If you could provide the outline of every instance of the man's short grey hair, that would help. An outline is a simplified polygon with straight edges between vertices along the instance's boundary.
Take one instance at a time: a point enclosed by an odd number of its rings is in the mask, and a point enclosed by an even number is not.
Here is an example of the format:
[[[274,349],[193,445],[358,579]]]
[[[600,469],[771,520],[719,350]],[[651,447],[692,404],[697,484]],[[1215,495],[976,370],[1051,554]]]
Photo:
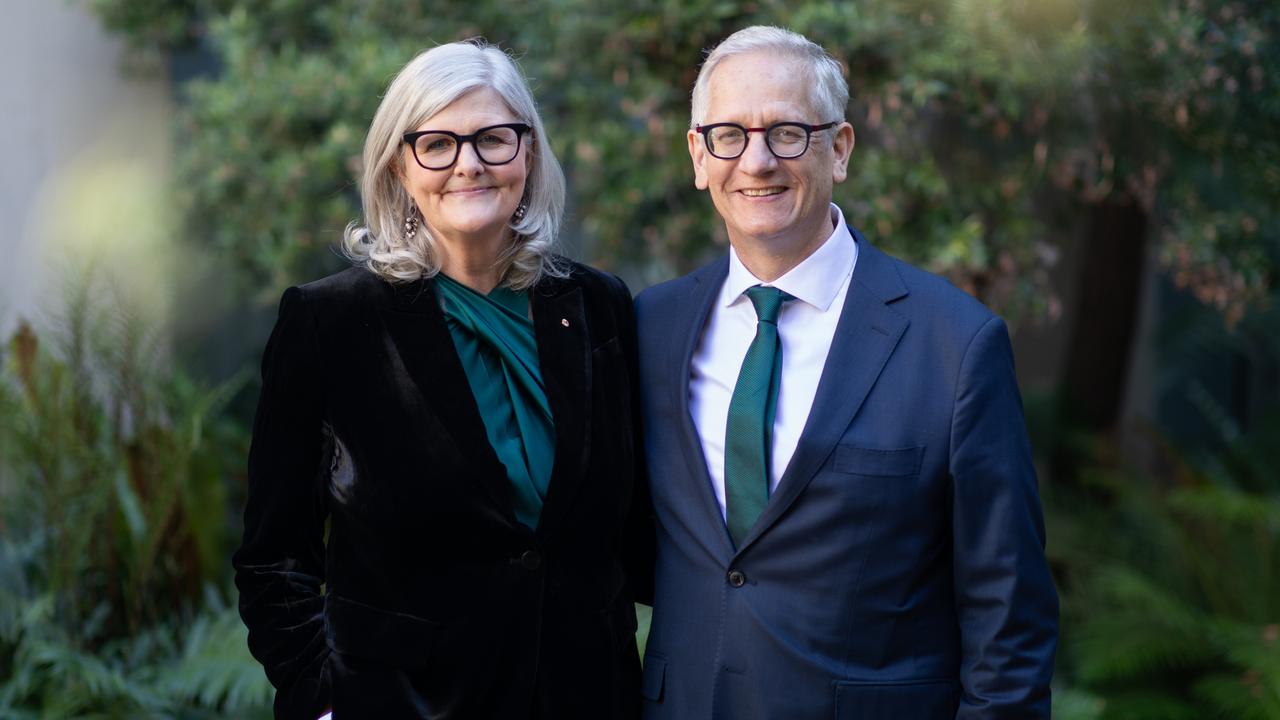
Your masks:
[[[766,51],[801,61],[804,75],[796,80],[810,88],[810,104],[819,117],[803,120],[816,124],[843,120],[849,97],[844,68],[820,46],[799,34],[783,28],[762,25],[747,27],[732,34],[711,51],[701,67],[692,92],[691,129],[708,121],[706,115],[709,103],[709,80],[716,67],[727,58],[759,51]]]
[[[365,141],[360,185],[365,226],[352,222],[344,232],[343,249],[345,256],[391,282],[408,282],[440,272],[440,257],[436,242],[425,226],[420,226],[412,238],[405,238],[405,221],[415,204],[400,182],[404,159],[402,137],[470,91],[489,87],[499,95],[518,120],[532,126],[533,132],[525,141],[532,160],[523,195],[527,210],[522,220],[511,220],[512,244],[498,261],[506,268],[502,283],[514,289],[528,289],[544,275],[562,277],[567,273],[555,253],[565,205],[565,180],[523,73],[509,54],[480,40],[444,44],[422,52],[404,66],[390,84],[374,116]]]

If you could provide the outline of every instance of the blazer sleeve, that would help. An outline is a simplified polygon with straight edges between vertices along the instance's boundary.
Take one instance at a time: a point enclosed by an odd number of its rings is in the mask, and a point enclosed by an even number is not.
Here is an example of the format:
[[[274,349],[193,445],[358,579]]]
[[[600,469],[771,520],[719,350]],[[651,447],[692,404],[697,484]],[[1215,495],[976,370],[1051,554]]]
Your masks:
[[[1044,554],[1045,533],[1036,480],[1013,364],[1012,349],[1004,322],[993,316],[973,337],[961,363],[952,426],[950,467],[953,481],[953,534],[955,596],[961,633],[962,657],[960,677],[963,687],[957,720],[1050,717],[1050,686],[1057,640],[1058,599]]]
[[[254,422],[248,468],[248,493],[242,545],[233,557],[240,613],[249,630],[249,648],[277,689],[276,718],[315,718],[320,716],[329,703],[328,680],[323,668],[328,654],[324,628],[324,533],[327,514],[323,477],[331,449],[325,430],[316,326],[302,289],[290,288],[282,296],[278,318],[265,350],[262,365],[262,387]]]

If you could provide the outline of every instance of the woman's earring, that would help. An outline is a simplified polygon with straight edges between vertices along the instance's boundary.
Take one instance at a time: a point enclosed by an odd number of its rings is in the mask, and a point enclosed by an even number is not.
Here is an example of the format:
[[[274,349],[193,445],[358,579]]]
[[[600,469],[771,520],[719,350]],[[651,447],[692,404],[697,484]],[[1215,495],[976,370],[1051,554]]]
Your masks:
[[[513,215],[513,219],[517,222],[523,221],[528,211],[528,206],[526,202],[522,200],[516,209]]]
[[[411,210],[404,220],[403,231],[403,236],[406,241],[413,239],[419,227],[419,221],[417,211]]]

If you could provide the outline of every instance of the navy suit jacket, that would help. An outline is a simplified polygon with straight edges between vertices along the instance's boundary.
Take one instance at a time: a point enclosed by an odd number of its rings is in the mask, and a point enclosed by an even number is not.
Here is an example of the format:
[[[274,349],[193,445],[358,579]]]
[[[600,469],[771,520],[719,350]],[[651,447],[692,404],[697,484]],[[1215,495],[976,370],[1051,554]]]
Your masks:
[[[717,504],[687,403],[691,358],[728,269],[728,256],[685,277],[650,288],[636,300],[646,453],[657,526],[656,593],[642,686],[647,720],[1031,718],[1048,717],[1057,628],[1057,597],[1045,559],[1043,521],[1007,331],[1003,321],[950,283],[879,252],[854,230],[860,253],[809,418],[793,457],[763,513],[739,548],[734,548]]]

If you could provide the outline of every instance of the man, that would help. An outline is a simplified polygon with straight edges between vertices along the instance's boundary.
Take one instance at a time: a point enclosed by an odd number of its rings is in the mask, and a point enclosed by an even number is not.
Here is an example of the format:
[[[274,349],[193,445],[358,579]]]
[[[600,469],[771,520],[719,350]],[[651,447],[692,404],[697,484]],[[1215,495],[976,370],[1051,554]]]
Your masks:
[[[1048,716],[1058,603],[1043,553],[1044,529],[1006,327],[1000,319],[947,282],[879,252],[831,203],[833,184],[845,180],[855,132],[843,119],[849,93],[839,64],[804,37],[777,28],[753,27],[735,33],[709,55],[695,84],[688,142],[698,188],[707,190],[729,233],[728,255],[686,277],[656,286],[637,299],[647,459],[658,529],[656,599],[644,670],[645,717],[652,720],[1027,718]]]

